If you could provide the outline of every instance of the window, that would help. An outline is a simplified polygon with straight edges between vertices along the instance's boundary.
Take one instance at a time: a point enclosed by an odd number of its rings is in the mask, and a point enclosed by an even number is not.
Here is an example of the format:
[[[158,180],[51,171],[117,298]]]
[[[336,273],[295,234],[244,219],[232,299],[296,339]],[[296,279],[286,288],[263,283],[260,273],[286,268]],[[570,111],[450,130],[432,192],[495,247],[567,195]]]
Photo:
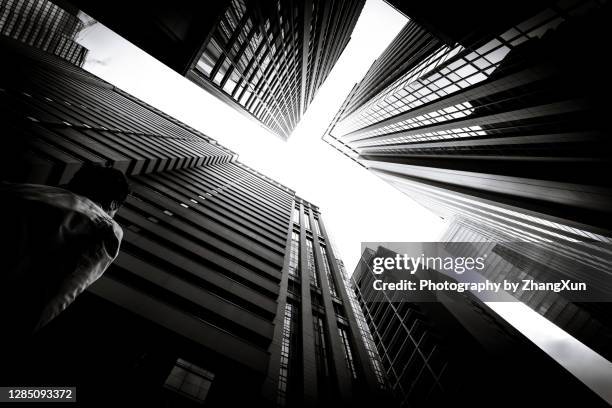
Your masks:
[[[317,370],[318,374],[327,377],[329,376],[329,366],[327,349],[326,332],[323,318],[317,315],[313,315],[314,332],[316,363],[317,361]]]
[[[318,384],[318,390],[319,398],[322,400],[329,398],[332,388],[330,372],[330,365],[328,347],[327,332],[324,321],[324,317],[313,313],[314,343],[315,341],[315,356]]]
[[[353,353],[348,335],[345,329],[341,327],[338,327],[339,334],[341,338],[344,350],[346,364],[354,380],[357,378],[357,371],[353,357]]]
[[[292,234],[292,238],[290,252],[289,271],[289,275],[296,277],[299,277],[299,248],[300,238],[298,233],[294,232]]]
[[[344,306],[340,304],[338,304],[334,302],[333,306],[336,316],[342,318],[346,320],[347,318]]]
[[[240,75],[239,74],[234,67],[230,67],[231,73],[227,79],[223,88],[224,91],[229,94],[232,94],[236,85],[240,79]]]
[[[304,223],[304,225],[307,230],[311,230],[310,220],[309,213],[307,212],[305,212]]]
[[[293,222],[299,225],[300,223],[300,212],[298,208],[294,207],[293,212]]]
[[[335,297],[338,297],[337,290],[335,283],[327,258],[327,253],[325,247],[321,246],[320,245],[321,254],[323,259],[323,263],[328,283],[330,289],[330,293]]]
[[[211,39],[207,45],[206,49],[200,58],[197,65],[198,69],[206,75],[210,75],[211,72],[218,59],[221,57],[222,52],[221,48],[215,40],[216,39]]]
[[[288,292],[292,294],[295,297],[299,299],[301,298],[301,284],[292,279],[288,279]]]
[[[319,282],[316,269],[315,262],[313,246],[313,240],[308,238],[306,242],[307,244],[307,254],[308,268],[310,275],[310,280],[312,285],[319,288]]]
[[[318,235],[322,235],[320,226],[319,221],[319,219],[317,218],[315,218],[315,225],[316,231]]]
[[[165,387],[189,398],[196,400],[201,403],[205,401],[206,398],[215,376],[213,373],[179,358],[176,362],[165,382]]]
[[[367,313],[367,308],[364,303],[357,300],[357,295],[362,301],[364,296],[358,284],[355,281],[355,287],[354,291],[347,287],[347,291],[350,303],[352,307],[356,321],[362,337],[376,376],[379,388],[384,389],[387,387],[386,380],[380,357],[371,332],[363,312],[365,310]],[[339,263],[339,268],[344,268]]]
[[[318,308],[324,308],[323,301],[321,294],[318,293],[314,291],[311,291],[311,304],[315,309]]]
[[[277,404],[280,406],[285,406],[287,402],[287,398],[289,393],[289,384],[292,372],[293,364],[295,360],[295,348],[297,339],[296,330],[298,315],[297,307],[287,301],[285,308],[281,345],[280,368],[277,393]]]
[[[231,65],[231,61],[227,58],[225,58],[221,64],[221,65],[218,70],[217,73],[214,77],[213,82],[218,85],[220,85],[228,70],[230,69]]]

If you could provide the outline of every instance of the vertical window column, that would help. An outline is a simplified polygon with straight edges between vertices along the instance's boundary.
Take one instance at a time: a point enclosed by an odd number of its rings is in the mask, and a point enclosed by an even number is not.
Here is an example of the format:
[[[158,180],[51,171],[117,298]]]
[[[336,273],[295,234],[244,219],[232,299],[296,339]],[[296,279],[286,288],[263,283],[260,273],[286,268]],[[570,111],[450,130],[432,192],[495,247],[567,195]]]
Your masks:
[[[319,219],[315,217],[314,219],[315,221],[315,225],[316,231],[318,235],[322,236],[321,227],[320,229]]]
[[[294,206],[293,211],[293,222],[298,225],[300,224],[300,213],[299,208],[298,208]]]
[[[344,352],[346,362],[350,372],[353,379],[357,379],[357,370],[353,356],[353,352],[348,335],[345,329],[341,327],[338,327],[339,334],[342,341]]]
[[[330,379],[330,367],[329,356],[327,348],[327,332],[324,323],[324,318],[318,315],[313,315],[313,322],[315,346],[315,353],[317,368],[317,373],[319,385],[319,395],[323,395],[329,393]]]
[[[306,229],[310,231],[311,230],[310,217],[309,211],[305,211],[304,215],[304,225]]]
[[[300,238],[299,233],[292,231],[292,237],[290,250],[290,254],[289,269],[288,271],[289,275],[297,278],[300,276],[299,269],[299,250]]]
[[[290,382],[293,372],[293,366],[296,359],[296,341],[297,337],[296,332],[298,317],[298,311],[296,306],[287,301],[285,309],[282,338],[281,342],[280,365],[277,394],[277,402],[278,406],[286,406],[288,397],[290,393]]]
[[[357,299],[357,294],[363,301],[363,297],[359,286],[355,284],[355,290],[351,290],[350,286],[345,281],[345,288],[347,289],[348,297],[354,313],[358,327],[364,342],[365,347],[373,367],[377,380],[378,386],[382,389],[386,389],[386,380],[380,357],[370,330],[361,307]]]
[[[308,268],[310,275],[310,280],[312,285],[318,288],[319,286],[319,281],[316,269],[314,253],[313,246],[313,242],[311,238],[307,238],[306,242],[307,246],[307,254]]]
[[[336,285],[335,286],[335,281],[331,272],[330,266],[328,262],[327,255],[327,253],[325,247],[321,245],[320,248],[327,280],[331,295],[335,297],[338,297]]]

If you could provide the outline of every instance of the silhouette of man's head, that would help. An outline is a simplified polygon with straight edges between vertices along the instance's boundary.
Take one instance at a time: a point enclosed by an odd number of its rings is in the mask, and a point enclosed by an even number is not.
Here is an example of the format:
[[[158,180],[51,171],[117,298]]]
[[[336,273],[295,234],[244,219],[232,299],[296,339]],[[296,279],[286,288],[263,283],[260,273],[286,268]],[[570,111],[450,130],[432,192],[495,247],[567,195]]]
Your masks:
[[[121,171],[92,164],[85,164],[74,176],[68,184],[67,188],[76,194],[84,196],[88,198],[97,204],[112,217],[125,201],[129,193],[129,185],[125,176]]]

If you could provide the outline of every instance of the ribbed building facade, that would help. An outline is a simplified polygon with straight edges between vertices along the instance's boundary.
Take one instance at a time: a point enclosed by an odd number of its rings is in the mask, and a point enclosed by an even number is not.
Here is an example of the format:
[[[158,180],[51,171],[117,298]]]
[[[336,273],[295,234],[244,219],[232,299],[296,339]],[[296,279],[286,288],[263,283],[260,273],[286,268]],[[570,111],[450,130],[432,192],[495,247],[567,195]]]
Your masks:
[[[544,229],[561,229],[560,233],[593,237],[611,235],[610,215],[612,192],[607,174],[610,169],[610,146],[605,109],[610,83],[599,49],[609,36],[609,6],[589,1],[535,2],[529,6],[500,2],[500,9],[515,8],[503,19],[479,17],[483,24],[466,25],[461,13],[454,17],[458,31],[450,35],[451,28],[416,7],[415,19],[411,20],[351,92],[324,135],[324,140],[416,200],[428,204],[442,216],[453,216],[457,206],[467,209],[465,215],[493,213],[505,216],[535,220]],[[411,6],[407,4],[406,13],[410,19]],[[524,6],[529,12],[520,12]]]
[[[76,36],[83,27],[83,24],[76,15],[69,12],[46,0],[2,0],[0,4],[0,34],[56,55],[78,66],[82,66],[89,51],[76,42]]]
[[[275,133],[284,138],[288,137],[313,99],[317,91],[329,74],[349,40],[365,1],[295,1],[274,2],[247,2],[235,1],[226,11],[205,45],[204,52],[187,77],[207,88],[211,86],[252,115]]]
[[[365,1],[335,0],[331,1],[313,0],[304,1],[290,0],[233,0],[196,5],[186,1],[181,1],[149,7],[141,2],[133,5],[115,4],[123,13],[114,13],[113,3],[117,1],[101,2],[71,1],[90,15],[236,109],[257,121],[282,138],[288,138],[340,56],[349,40]]]
[[[31,48],[4,39],[0,45],[3,59],[11,62],[0,67],[0,102],[6,133],[2,140],[2,180],[55,184],[66,183],[85,161],[119,168],[128,175],[133,192],[115,218],[125,231],[120,254],[105,274],[24,348],[24,364],[9,372],[11,381],[38,384],[64,383],[77,385],[79,402],[104,405],[119,400],[150,406],[233,406],[243,405],[274,406],[347,404],[376,395],[381,386],[351,306],[340,267],[318,208],[296,196],[295,192],[237,161],[236,155],[212,139],[79,68]]]
[[[389,268],[381,275],[373,273],[373,259],[377,257],[395,257],[396,253],[384,247],[365,249],[351,279],[351,287],[371,333],[392,398],[385,406],[411,407],[464,406],[487,407],[494,403],[510,406],[518,405],[527,398],[532,405],[564,405],[574,401],[590,406],[606,406],[605,402],[562,368],[473,294],[452,292],[438,293],[426,290],[384,291],[374,289],[373,281],[397,272]],[[417,281],[424,279],[440,282],[455,280],[435,270],[419,269],[414,275],[399,272],[402,279]]]
[[[8,151],[23,151],[21,160],[3,161],[3,177],[42,183],[66,183],[84,162],[112,165],[130,175],[136,175],[233,161],[236,155],[209,138],[80,68],[59,63],[56,57],[39,53],[27,48],[20,48],[8,40],[2,42],[4,58],[15,62],[3,66],[2,113],[7,120],[7,137],[2,140]]]

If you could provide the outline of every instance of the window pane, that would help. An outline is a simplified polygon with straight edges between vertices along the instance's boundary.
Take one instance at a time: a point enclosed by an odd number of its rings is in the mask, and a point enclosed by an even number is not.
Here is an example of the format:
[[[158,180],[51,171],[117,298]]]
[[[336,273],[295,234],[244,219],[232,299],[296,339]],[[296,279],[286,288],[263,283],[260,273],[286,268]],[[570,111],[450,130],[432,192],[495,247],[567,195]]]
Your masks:
[[[214,374],[183,359],[177,359],[175,364],[165,382],[164,386],[169,389],[193,399],[203,402],[207,395],[214,378]]]

